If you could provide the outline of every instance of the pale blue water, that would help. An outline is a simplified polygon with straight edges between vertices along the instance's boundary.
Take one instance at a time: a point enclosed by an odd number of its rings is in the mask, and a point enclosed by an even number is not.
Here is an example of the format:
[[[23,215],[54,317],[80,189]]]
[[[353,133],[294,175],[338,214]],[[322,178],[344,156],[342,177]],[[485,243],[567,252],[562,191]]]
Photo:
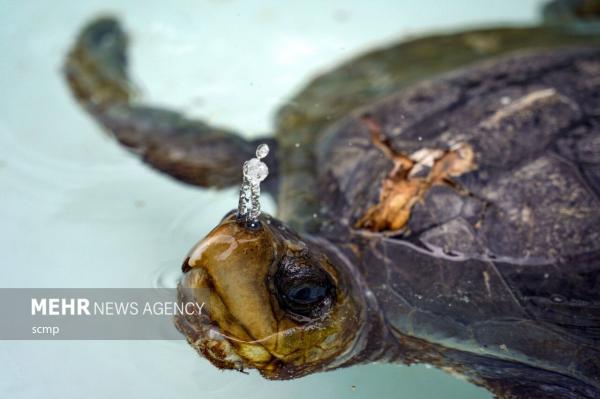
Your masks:
[[[501,2],[451,1],[321,1],[299,2],[263,1],[72,1],[0,1],[0,221],[1,287],[128,287],[173,286],[179,273],[180,262],[189,247],[217,223],[222,215],[236,205],[235,189],[217,193],[183,186],[145,167],[105,135],[73,102],[60,76],[61,59],[81,25],[99,13],[108,12],[120,16],[132,37],[133,75],[144,98],[253,135],[271,131],[271,114],[313,74],[373,46],[432,29],[447,30],[496,22],[524,23],[536,20],[539,1],[514,0]],[[252,398],[365,398],[377,396],[403,398],[490,398],[487,392],[435,369],[392,365],[362,366],[288,382],[267,382],[258,376],[218,371],[182,342],[92,342],[88,341],[44,342],[0,342],[0,396],[14,398],[194,397],[199,398],[243,397]],[[262,204],[264,209],[273,212],[273,203]]]

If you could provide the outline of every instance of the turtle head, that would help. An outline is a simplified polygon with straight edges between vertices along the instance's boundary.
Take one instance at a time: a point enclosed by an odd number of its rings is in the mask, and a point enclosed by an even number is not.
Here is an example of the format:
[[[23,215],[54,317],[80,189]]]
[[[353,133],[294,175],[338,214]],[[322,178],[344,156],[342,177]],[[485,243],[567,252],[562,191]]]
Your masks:
[[[285,379],[299,377],[312,372],[333,368],[351,348],[361,324],[359,304],[348,279],[316,243],[304,240],[281,222],[264,214],[260,216],[259,223],[251,228],[240,222],[233,211],[225,217],[220,224],[191,250],[183,265],[184,275],[178,287],[180,300],[202,302],[204,306],[201,315],[182,316],[177,319],[177,328],[187,336],[189,343],[219,368],[238,369],[255,368],[268,379]]]

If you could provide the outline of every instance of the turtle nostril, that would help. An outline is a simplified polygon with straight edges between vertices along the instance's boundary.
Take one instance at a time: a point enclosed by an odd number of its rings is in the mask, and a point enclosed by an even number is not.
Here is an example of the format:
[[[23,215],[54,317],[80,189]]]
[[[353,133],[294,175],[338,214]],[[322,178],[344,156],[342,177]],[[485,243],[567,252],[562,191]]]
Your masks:
[[[189,257],[186,257],[183,263],[182,264],[181,269],[183,273],[187,273],[192,268],[189,264]]]
[[[232,215],[236,214],[237,210],[236,209],[232,209],[224,215],[220,222],[222,222],[227,219],[231,217]]]

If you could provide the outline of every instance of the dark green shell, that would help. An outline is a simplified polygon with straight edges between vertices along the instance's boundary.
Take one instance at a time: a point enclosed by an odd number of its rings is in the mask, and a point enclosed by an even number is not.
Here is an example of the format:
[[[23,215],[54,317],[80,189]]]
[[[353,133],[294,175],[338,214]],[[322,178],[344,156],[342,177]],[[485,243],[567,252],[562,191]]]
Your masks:
[[[296,229],[313,231],[321,219],[320,206],[316,197],[317,187],[315,178],[318,166],[315,156],[318,138],[335,122],[357,108],[378,100],[414,83],[465,65],[515,51],[600,43],[600,35],[586,34],[556,26],[488,29],[430,36],[406,41],[389,47],[373,51],[343,64],[335,69],[316,78],[279,111],[277,118],[277,132],[280,185],[278,203],[278,216]]]
[[[378,340],[401,343],[414,339],[429,343],[420,350],[398,357],[390,352],[387,361],[428,362],[457,371],[502,397],[600,397],[600,138],[600,52],[596,50],[543,50],[600,45],[600,36],[593,23],[575,23],[559,10],[550,7],[545,11],[549,24],[541,27],[489,29],[415,39],[368,53],[316,78],[279,112],[277,134],[280,158],[279,217],[296,229],[316,234],[330,242],[356,267],[378,304],[370,312],[381,312],[387,325]],[[377,121],[394,150],[407,155],[424,147],[447,149],[458,141],[467,141],[477,151],[477,170],[456,178],[457,189],[436,186],[413,208],[407,229],[395,237],[354,228],[357,220],[378,201],[382,181],[393,165],[373,144],[369,130],[360,119],[366,112]],[[517,54],[498,62],[492,60],[510,53]],[[472,63],[474,68],[453,72]],[[385,355],[369,354],[384,361]]]
[[[319,146],[318,198],[326,207],[327,224],[322,227],[321,235],[341,249],[362,274],[375,296],[393,333],[417,338],[447,348],[442,365],[456,362],[464,368],[461,372],[490,387],[493,380],[513,389],[520,384],[532,390],[517,397],[540,397],[545,389],[557,391],[548,397],[598,397],[600,390],[600,95],[600,47],[584,49],[565,49],[517,55],[484,63],[432,81],[425,81],[351,114],[333,127]],[[424,147],[447,150],[459,141],[475,149],[476,170],[452,178],[452,184],[436,186],[413,209],[408,229],[391,236],[355,228],[355,221],[378,200],[382,184],[394,164],[372,141],[371,133],[362,116],[366,114],[379,124],[383,136],[396,153],[409,154]]]

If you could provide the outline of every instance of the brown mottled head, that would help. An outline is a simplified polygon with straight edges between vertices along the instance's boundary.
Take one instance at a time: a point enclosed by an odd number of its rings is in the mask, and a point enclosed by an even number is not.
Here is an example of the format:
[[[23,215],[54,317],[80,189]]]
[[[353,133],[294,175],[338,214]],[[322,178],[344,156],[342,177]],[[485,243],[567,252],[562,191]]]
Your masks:
[[[179,317],[176,322],[179,330],[183,332],[192,346],[219,368],[235,369],[256,368],[264,377],[272,379],[288,379],[335,367],[351,349],[361,325],[363,314],[358,297],[352,294],[353,289],[334,259],[315,243],[301,238],[287,227],[267,215],[261,215],[260,226],[251,229],[238,222],[233,212],[191,250],[183,266],[184,274],[179,286],[180,300],[192,300],[205,303],[202,315]]]

